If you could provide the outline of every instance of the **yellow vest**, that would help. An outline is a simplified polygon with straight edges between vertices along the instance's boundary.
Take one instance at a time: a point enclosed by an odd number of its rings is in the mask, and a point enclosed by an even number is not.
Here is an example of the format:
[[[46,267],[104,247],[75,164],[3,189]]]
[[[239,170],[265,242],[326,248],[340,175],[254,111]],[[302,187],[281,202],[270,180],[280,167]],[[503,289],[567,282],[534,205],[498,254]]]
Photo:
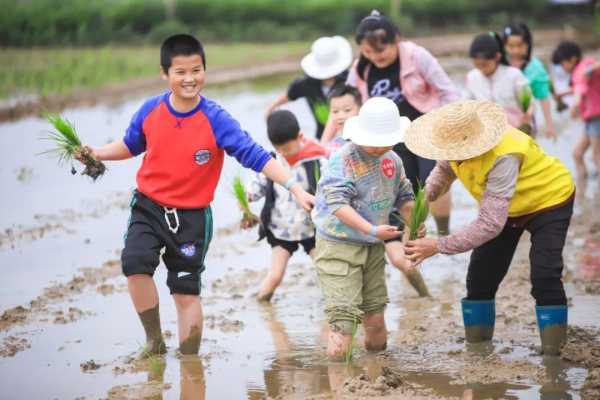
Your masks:
[[[516,154],[522,161],[514,195],[509,204],[509,217],[517,217],[533,213],[559,204],[565,201],[574,193],[575,185],[570,173],[566,167],[556,158],[547,155],[532,138],[517,129],[509,128],[498,145],[480,156],[460,162],[450,161],[450,165],[455,174],[477,201],[480,202],[486,187],[487,175],[499,157],[510,154]]]

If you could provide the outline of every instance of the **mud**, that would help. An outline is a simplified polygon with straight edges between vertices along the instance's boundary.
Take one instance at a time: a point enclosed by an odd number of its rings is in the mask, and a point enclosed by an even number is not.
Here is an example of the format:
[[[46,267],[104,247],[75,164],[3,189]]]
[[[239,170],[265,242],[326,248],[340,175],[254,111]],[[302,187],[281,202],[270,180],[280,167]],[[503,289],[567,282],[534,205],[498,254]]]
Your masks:
[[[89,372],[97,370],[101,368],[102,367],[101,365],[97,363],[92,359],[93,360],[90,360],[80,364],[80,369],[81,367],[82,372]]]

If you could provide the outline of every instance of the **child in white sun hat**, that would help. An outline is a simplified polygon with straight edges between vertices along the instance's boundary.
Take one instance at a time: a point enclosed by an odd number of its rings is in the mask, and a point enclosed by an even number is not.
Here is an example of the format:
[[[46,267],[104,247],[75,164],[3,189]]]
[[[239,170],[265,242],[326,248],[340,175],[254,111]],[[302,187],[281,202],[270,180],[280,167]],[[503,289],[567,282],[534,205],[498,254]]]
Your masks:
[[[332,37],[321,37],[314,42],[311,48],[311,52],[302,59],[301,64],[305,76],[297,79],[290,84],[286,93],[279,96],[268,108],[266,113],[268,117],[275,109],[288,102],[302,98],[306,99],[317,124],[316,138],[320,139],[329,114],[327,96],[336,83],[345,82],[353,56],[351,44],[341,36]]]
[[[345,123],[343,131],[344,138],[350,141],[332,155],[323,172],[318,186],[313,220],[317,230],[315,260],[319,281],[325,300],[325,309],[330,329],[327,352],[329,357],[336,359],[343,358],[349,350],[352,339],[352,333],[357,323],[363,323],[365,330],[365,345],[368,350],[381,350],[386,347],[387,334],[383,313],[388,300],[385,278],[384,241],[401,236],[402,232],[399,227],[388,225],[390,211],[395,207],[407,220],[411,212],[414,198],[411,183],[407,178],[400,159],[392,150],[393,146],[404,140],[404,133],[410,124],[409,119],[401,116],[393,101],[382,97],[373,97],[362,106],[358,115],[350,118]]]

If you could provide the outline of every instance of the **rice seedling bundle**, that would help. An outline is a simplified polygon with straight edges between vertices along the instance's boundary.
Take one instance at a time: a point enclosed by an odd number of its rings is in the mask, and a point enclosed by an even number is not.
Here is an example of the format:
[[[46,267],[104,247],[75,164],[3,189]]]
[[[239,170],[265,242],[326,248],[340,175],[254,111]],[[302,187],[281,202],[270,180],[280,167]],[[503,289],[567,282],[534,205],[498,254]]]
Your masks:
[[[240,176],[234,177],[232,184],[233,188],[233,193],[237,201],[239,206],[242,211],[242,219],[241,223],[242,227],[252,227],[260,222],[259,218],[251,211],[248,200],[246,192],[244,185]]]
[[[50,124],[54,127],[54,131],[49,132],[45,139],[52,141],[56,147],[42,153],[54,154],[59,158],[59,163],[70,162],[75,158],[84,164],[85,168],[81,175],[89,175],[94,181],[105,173],[106,169],[105,165],[100,161],[95,159],[89,149],[83,146],[81,141],[72,123],[57,114],[47,114],[46,118]],[[77,172],[72,167],[72,173]]]

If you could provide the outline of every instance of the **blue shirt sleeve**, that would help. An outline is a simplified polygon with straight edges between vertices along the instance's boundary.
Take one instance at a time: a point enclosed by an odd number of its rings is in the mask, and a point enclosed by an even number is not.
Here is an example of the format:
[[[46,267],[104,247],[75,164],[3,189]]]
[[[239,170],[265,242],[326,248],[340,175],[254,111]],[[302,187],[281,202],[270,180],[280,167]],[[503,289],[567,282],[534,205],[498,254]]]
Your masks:
[[[130,152],[134,157],[142,153],[146,150],[146,141],[143,129],[144,120],[153,109],[160,103],[162,96],[157,96],[146,101],[133,116],[123,139]]]
[[[261,172],[268,161],[272,158],[270,153],[252,139],[248,133],[241,128],[239,123],[226,111],[215,104],[214,109],[209,111],[207,115],[211,123],[212,127],[218,147],[224,149],[227,154],[235,158],[240,164],[257,172]]]

